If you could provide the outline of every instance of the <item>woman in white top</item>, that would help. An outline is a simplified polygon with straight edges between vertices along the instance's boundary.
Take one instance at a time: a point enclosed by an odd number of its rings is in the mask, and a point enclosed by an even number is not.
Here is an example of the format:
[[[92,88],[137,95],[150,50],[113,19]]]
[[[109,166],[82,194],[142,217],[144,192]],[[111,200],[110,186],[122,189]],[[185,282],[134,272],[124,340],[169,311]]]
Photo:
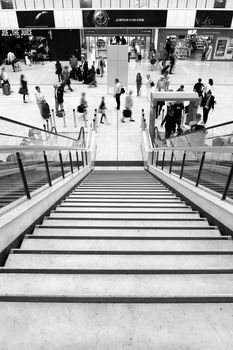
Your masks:
[[[36,102],[40,111],[41,117],[42,115],[42,105],[46,102],[45,97],[41,91],[39,86],[36,86],[35,89],[36,90],[35,94]]]
[[[148,102],[150,99],[151,91],[152,85],[151,87],[152,80],[149,74],[148,75],[147,73],[145,82],[146,86],[146,90],[147,98]]]

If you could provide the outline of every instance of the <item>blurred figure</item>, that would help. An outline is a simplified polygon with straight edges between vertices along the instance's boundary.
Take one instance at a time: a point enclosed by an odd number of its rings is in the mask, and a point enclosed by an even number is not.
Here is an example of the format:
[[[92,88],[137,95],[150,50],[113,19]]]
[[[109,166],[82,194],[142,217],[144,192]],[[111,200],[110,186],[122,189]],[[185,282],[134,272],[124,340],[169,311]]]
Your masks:
[[[172,72],[174,68],[176,59],[175,54],[176,53],[172,52],[169,57],[170,63],[170,67],[169,74],[173,74],[173,72]]]
[[[72,91],[74,90],[71,88],[70,75],[69,69],[68,66],[65,66],[62,72],[63,79],[64,89],[67,84],[69,90]]]
[[[199,97],[201,97],[203,92],[204,86],[203,82],[202,84],[202,80],[203,79],[199,78],[197,84],[196,82],[193,88],[193,90],[197,92]]]
[[[147,73],[145,82],[146,86],[146,92],[147,100],[150,101],[151,91],[152,85],[151,87],[152,81],[152,80],[149,74],[148,75]]]
[[[8,75],[7,75],[5,67],[3,67],[1,71],[0,80],[2,84],[2,90],[4,95],[10,95],[11,93],[11,87],[9,82]]]
[[[124,123],[125,122],[125,118],[130,118],[129,120],[133,122],[135,122],[135,121],[132,117],[132,110],[133,104],[132,91],[129,91],[129,93],[126,97],[125,102],[125,110],[123,112],[122,122]]]
[[[61,82],[63,81],[62,70],[62,66],[60,62],[58,61],[60,60],[57,60],[55,66],[55,75],[56,73],[58,77],[58,81]]]
[[[70,56],[70,61],[69,61],[71,69],[71,78],[77,80],[77,72],[78,60],[73,53],[71,57]]]
[[[205,96],[204,96],[202,100],[203,114],[203,122],[205,125],[208,119],[208,116],[210,109],[214,110],[214,108],[215,100],[211,90],[209,90]]]
[[[39,86],[36,86],[35,89],[36,90],[35,94],[36,102],[40,111],[41,116],[43,117],[42,112],[42,106],[45,102],[46,103],[45,97],[43,93],[41,91]]]
[[[86,95],[85,92],[82,92],[81,95],[80,106],[78,106],[82,108],[79,110],[82,110],[84,123],[85,123],[85,126],[87,126],[87,110],[88,104],[86,99]]]
[[[14,53],[10,51],[9,53],[8,51],[7,58],[8,63],[12,65],[12,68],[15,73],[16,69],[15,65],[16,61],[16,57]]]
[[[100,70],[100,74],[102,78],[103,77],[104,69],[104,68],[106,65],[105,66],[105,61],[101,55],[98,62],[98,66]]]
[[[164,91],[169,91],[170,82],[170,78],[167,71],[164,73]]]
[[[81,59],[82,66],[83,80],[84,80],[83,82],[84,84],[88,84],[87,78],[88,74],[88,64],[84,56]]]
[[[142,78],[141,74],[138,72],[136,76],[136,82],[137,92],[137,96],[141,95]]]
[[[23,74],[21,74],[20,79],[20,86],[19,93],[23,95],[23,102],[26,103],[27,103],[26,99],[25,98],[27,94],[28,96],[28,91],[27,82]]]
[[[104,96],[102,96],[100,105],[98,109],[98,113],[102,114],[101,115],[101,118],[100,123],[104,124],[103,119],[104,117],[106,120],[106,112],[105,114],[106,108],[105,100]]]
[[[54,85],[54,91],[55,105],[55,109],[56,115],[61,114],[58,112],[62,112],[65,116],[64,109],[64,104],[63,106],[64,100],[64,85],[63,83],[59,85],[57,84]]]

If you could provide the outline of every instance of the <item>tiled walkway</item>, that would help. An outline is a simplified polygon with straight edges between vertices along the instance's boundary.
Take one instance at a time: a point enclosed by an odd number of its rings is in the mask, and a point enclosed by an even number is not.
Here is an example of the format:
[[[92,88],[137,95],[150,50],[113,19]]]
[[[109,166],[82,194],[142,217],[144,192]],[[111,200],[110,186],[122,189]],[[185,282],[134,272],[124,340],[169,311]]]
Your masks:
[[[144,108],[147,119],[149,115],[149,104],[146,99],[145,85],[142,89],[142,96],[138,97],[136,95],[135,77],[137,72],[141,72],[144,81],[147,73],[151,74],[152,78],[156,83],[160,74],[159,70],[150,71],[150,65],[148,61],[140,63],[133,61],[129,63],[128,88],[133,90],[134,98],[133,116],[136,121],[135,123],[126,122],[124,124],[120,122],[125,96],[121,96],[122,102],[122,107],[118,117],[115,108],[116,103],[112,95],[107,93],[106,72],[103,78],[97,77],[98,88],[91,88],[78,82],[72,82],[74,92],[66,92],[64,96],[65,103],[67,130],[74,130],[73,114],[72,110],[79,104],[81,92],[86,92],[88,104],[88,123],[91,123],[94,113],[94,109],[98,107],[102,96],[105,95],[106,99],[108,123],[100,124],[98,130],[98,140],[97,159],[111,160],[117,158],[117,144],[118,146],[118,159],[123,160],[136,160],[141,159],[140,142],[140,129],[141,109]],[[11,96],[3,96],[0,90],[0,115],[16,120],[37,126],[42,128],[44,121],[40,115],[38,108],[35,102],[34,89],[36,85],[40,85],[40,87],[52,109],[54,105],[53,92],[53,85],[56,81],[54,62],[46,62],[44,65],[37,64],[30,67],[22,65],[23,71],[14,73],[13,74],[11,66],[6,66],[7,71],[13,92]],[[199,77],[203,77],[203,82],[207,82],[209,78],[213,78],[215,85],[215,94],[217,103],[214,112],[210,112],[209,118],[207,126],[209,126],[232,120],[233,84],[233,62],[209,62],[187,61],[178,61],[175,70],[175,74],[170,77],[171,81],[171,89],[176,90],[180,84],[184,84],[187,92],[192,91],[193,86]],[[24,73],[27,80],[30,93],[27,104],[23,104],[22,100],[22,96],[18,94],[19,86],[20,73]],[[63,129],[63,120],[56,118],[58,131]],[[81,116],[77,114],[78,130],[83,124]],[[13,130],[4,130],[4,126],[1,126],[1,132],[12,132]],[[227,132],[230,131],[228,126]]]

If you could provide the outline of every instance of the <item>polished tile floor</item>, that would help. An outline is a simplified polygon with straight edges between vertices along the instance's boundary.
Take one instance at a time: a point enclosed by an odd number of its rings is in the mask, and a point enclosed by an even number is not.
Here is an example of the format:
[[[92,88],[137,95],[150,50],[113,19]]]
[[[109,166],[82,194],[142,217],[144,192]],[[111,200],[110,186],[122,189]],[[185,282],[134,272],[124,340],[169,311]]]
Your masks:
[[[64,128],[63,120],[56,118],[56,124],[58,131],[73,131],[78,130],[84,123],[80,114],[77,114],[77,129],[74,128],[73,109],[76,108],[80,101],[81,92],[86,92],[88,104],[88,125],[92,122],[94,111],[100,104],[101,96],[105,96],[107,108],[107,122],[104,124],[99,124],[97,135],[97,159],[110,160],[118,159],[121,160],[141,160],[140,140],[141,134],[140,125],[142,108],[144,108],[147,120],[149,116],[149,103],[146,98],[146,93],[145,84],[143,84],[141,96],[136,97],[136,86],[135,81],[137,72],[141,72],[143,79],[143,83],[145,83],[145,77],[148,72],[156,84],[161,72],[157,68],[152,72],[148,60],[140,62],[131,61],[129,64],[128,81],[128,90],[133,90],[134,101],[133,112],[133,117],[136,123],[130,122],[122,123],[121,118],[124,105],[125,95],[121,95],[121,111],[117,114],[115,108],[116,104],[112,94],[107,94],[107,85],[106,72],[103,78],[97,77],[98,87],[89,87],[77,82],[72,81],[73,92],[66,92],[64,96],[64,103],[66,114],[66,128]],[[44,121],[41,117],[34,97],[35,86],[39,85],[47,100],[52,109],[54,106],[53,84],[58,80],[55,74],[54,62],[47,62],[43,64],[36,64],[30,67],[26,66],[22,63],[22,72],[12,72],[11,66],[6,66],[7,71],[13,92],[10,96],[4,96],[0,90],[0,115],[9,118],[39,127],[43,127]],[[210,112],[207,126],[219,124],[233,119],[232,107],[233,101],[233,62],[212,62],[186,61],[178,60],[175,69],[174,74],[170,76],[171,84],[171,89],[176,90],[180,84],[184,84],[186,92],[191,92],[194,84],[200,76],[205,84],[212,77],[214,81],[215,96],[217,101],[214,112]],[[24,74],[28,82],[28,86],[29,90],[28,103],[24,104],[22,100],[22,95],[18,94],[20,74]],[[1,122],[1,132],[15,132],[14,128],[10,129]],[[227,127],[225,132],[232,132],[231,128]],[[156,122],[160,125],[161,119]],[[62,62],[63,65],[68,62]],[[99,114],[98,123],[100,118]]]

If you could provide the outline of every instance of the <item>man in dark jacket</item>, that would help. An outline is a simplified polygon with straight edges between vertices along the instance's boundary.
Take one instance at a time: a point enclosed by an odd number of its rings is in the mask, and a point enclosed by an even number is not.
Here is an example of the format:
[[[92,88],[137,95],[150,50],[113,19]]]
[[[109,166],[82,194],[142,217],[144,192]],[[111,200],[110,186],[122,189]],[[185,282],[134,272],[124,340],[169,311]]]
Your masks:
[[[64,99],[64,85],[63,83],[60,85],[55,84],[54,87],[55,106],[56,115],[60,114],[59,113],[59,111],[64,112],[64,105],[63,107]]]
[[[205,125],[207,121],[208,120],[208,116],[210,109],[214,110],[215,99],[210,89],[204,97],[203,97],[201,105],[203,108],[203,121]]]

